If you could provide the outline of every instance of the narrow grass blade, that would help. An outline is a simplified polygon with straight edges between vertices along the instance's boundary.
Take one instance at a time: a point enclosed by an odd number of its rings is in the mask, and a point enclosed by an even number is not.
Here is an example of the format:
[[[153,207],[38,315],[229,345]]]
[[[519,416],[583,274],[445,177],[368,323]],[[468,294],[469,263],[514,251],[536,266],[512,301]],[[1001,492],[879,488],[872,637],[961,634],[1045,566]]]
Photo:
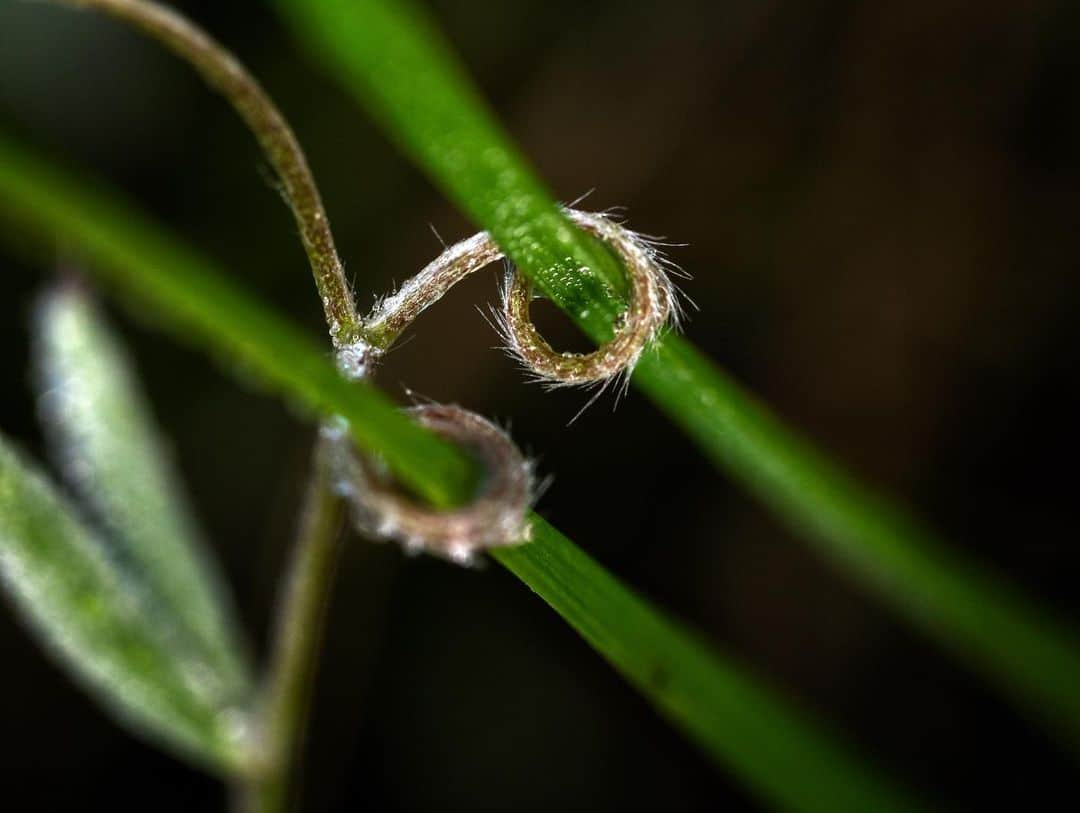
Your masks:
[[[241,655],[245,650],[221,574],[203,542],[188,506],[168,449],[158,433],[125,354],[84,291],[77,284],[59,285],[42,300],[35,327],[37,372],[43,418],[63,474],[84,503],[105,526],[117,557],[160,601],[203,647],[216,672],[230,685],[238,698],[249,697],[252,686],[249,668]]]
[[[718,761],[729,764],[762,799],[784,810],[832,812],[837,811],[896,811],[921,809],[912,797],[904,795],[830,736],[827,731],[737,667],[712,654],[701,642],[626,588],[543,519],[533,517],[535,544],[499,550],[493,555],[539,595],[664,714]]]
[[[979,567],[947,552],[909,519],[827,462],[677,337],[669,336],[642,358],[633,379],[711,458],[766,501],[795,528],[903,614],[907,620],[965,657],[1029,712],[1050,725],[1070,747],[1080,749],[1080,646],[1074,636],[1003,584],[982,575]],[[591,256],[590,238],[572,229],[476,93],[448,46],[418,7],[402,0],[277,0],[277,4],[311,51],[458,204],[491,233],[521,270],[598,342],[610,338],[614,299],[600,281],[611,277],[606,261],[570,268],[558,258]]]
[[[707,455],[732,473],[810,543],[899,610],[912,623],[970,661],[1073,749],[1080,750],[1080,645],[1074,633],[1017,592],[1015,588],[953,550],[893,504],[865,487],[806,443],[684,341],[671,336],[654,354],[647,354],[641,363],[639,385],[698,442]]]
[[[59,237],[85,254],[97,276],[124,292],[141,312],[153,312],[157,324],[242,368],[278,393],[321,415],[348,415],[358,445],[381,454],[396,471],[412,472],[411,484],[432,497],[466,493],[465,459],[460,450],[440,444],[428,445],[428,433],[411,423],[396,424],[399,413],[371,388],[344,383],[329,358],[311,347],[309,340],[208,270],[212,268],[114,199],[91,192],[0,138],[0,221],[17,225],[16,242],[43,235]],[[845,801],[853,811],[914,809],[907,795],[889,786],[787,705],[731,665],[725,664],[648,604],[636,597],[536,516],[537,541],[501,555],[503,563],[556,608],[678,726],[687,730],[713,758],[720,759],[760,793],[796,811],[823,811],[819,797]],[[805,759],[829,782],[827,793],[802,765]],[[661,674],[669,676],[666,682],[646,679]],[[427,449],[443,457],[424,458]]]
[[[238,760],[240,710],[226,705],[212,666],[194,655],[182,638],[171,634],[169,617],[106,555],[106,548],[48,482],[0,436],[0,580],[17,609],[48,650],[116,715],[131,728],[208,767],[227,773]]]

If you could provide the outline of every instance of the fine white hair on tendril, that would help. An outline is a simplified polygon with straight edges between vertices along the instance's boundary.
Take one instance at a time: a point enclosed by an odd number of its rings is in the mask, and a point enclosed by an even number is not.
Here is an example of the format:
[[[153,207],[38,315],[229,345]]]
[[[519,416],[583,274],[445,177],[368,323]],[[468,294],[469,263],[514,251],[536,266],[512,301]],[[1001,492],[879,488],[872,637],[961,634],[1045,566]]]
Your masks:
[[[504,341],[504,349],[523,366],[531,379],[549,388],[572,386],[599,386],[601,392],[609,385],[629,376],[644,351],[667,326],[677,329],[684,314],[679,293],[668,274],[686,276],[660,249],[666,244],[660,239],[634,233],[609,214],[584,212],[565,207],[566,214],[577,225],[605,243],[622,262],[631,293],[629,305],[617,321],[615,335],[594,352],[585,354],[558,352],[552,349],[535,328],[528,313],[533,291],[527,279],[506,262],[499,306],[491,322]],[[443,296],[458,280],[505,256],[486,231],[452,245],[391,295],[379,300],[364,324],[387,348],[419,314]],[[372,362],[383,350],[375,347],[371,355]]]
[[[407,410],[419,423],[443,438],[471,450],[484,465],[485,477],[479,493],[463,506],[447,510],[433,510],[400,493],[382,468],[373,460],[356,453],[339,426],[326,428],[324,438],[330,442],[328,459],[337,493],[350,503],[356,528],[369,536],[397,541],[410,553],[424,551],[463,565],[474,564],[478,555],[486,549],[518,544],[531,538],[527,514],[538,494],[533,462],[522,454],[506,432],[492,422],[475,413],[455,405],[421,404]]]
[[[611,213],[588,213],[565,207],[564,211],[573,223],[606,244],[621,262],[629,291],[627,308],[616,318],[613,337],[589,354],[559,352],[551,348],[531,320],[532,285],[505,257],[489,233],[481,232],[448,247],[419,272],[376,302],[363,325],[363,338],[337,346],[338,367],[348,379],[369,378],[381,358],[415,319],[464,277],[502,258],[504,266],[499,303],[486,318],[503,340],[502,349],[521,364],[529,378],[547,389],[580,386],[594,391],[571,423],[610,387],[616,392],[615,403],[626,393],[634,367],[663,329],[677,328],[683,313],[678,292],[668,273],[684,276],[663,254],[664,240],[634,233]],[[332,459],[339,493],[352,503],[357,527],[370,536],[398,541],[410,553],[425,551],[460,564],[472,564],[483,549],[526,541],[528,532],[526,513],[547,483],[537,484],[533,463],[516,448],[507,432],[478,415],[460,407],[421,402],[408,410],[418,421],[446,439],[472,449],[485,465],[484,490],[466,505],[448,512],[429,510],[399,493],[377,460],[358,454],[338,428]]]
[[[631,292],[629,305],[617,322],[615,336],[597,350],[587,354],[561,353],[554,351],[540,335],[529,317],[529,305],[533,297],[530,284],[516,270],[506,273],[502,290],[502,308],[495,318],[509,352],[522,363],[532,377],[550,388],[580,385],[588,386],[599,385],[601,391],[621,377],[629,377],[642,354],[665,326],[677,327],[682,314],[677,292],[667,273],[658,248],[606,215],[566,210],[575,224],[603,241],[620,259],[625,270]]]

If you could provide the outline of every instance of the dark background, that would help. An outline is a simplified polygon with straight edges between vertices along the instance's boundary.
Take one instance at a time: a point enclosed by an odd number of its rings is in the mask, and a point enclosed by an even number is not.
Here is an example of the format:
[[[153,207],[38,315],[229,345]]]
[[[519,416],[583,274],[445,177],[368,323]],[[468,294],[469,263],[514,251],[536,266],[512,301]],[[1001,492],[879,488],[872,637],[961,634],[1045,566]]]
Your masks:
[[[690,338],[797,427],[861,475],[911,504],[961,550],[1002,573],[1069,622],[1077,623],[1076,483],[1080,279],[1077,192],[1080,175],[1080,6],[1072,2],[572,2],[564,0],[483,3],[439,0],[433,10],[510,131],[562,200],[596,187],[586,207],[627,206],[632,226],[690,244],[672,254],[695,278],[684,287],[701,308],[685,330]],[[640,395],[600,402],[567,428],[585,396],[575,391],[546,395],[523,381],[474,307],[495,297],[495,272],[470,280],[415,325],[415,339],[389,359],[380,382],[402,400],[403,386],[513,422],[514,436],[556,479],[540,510],[620,577],[848,735],[858,750],[920,789],[961,809],[1022,808],[1075,791],[1075,765],[976,677],[902,624],[711,467]],[[671,729],[546,607],[498,566],[471,572],[352,539],[340,574],[311,735],[305,809],[342,810],[756,809],[754,800]],[[294,227],[246,130],[182,63],[116,24],[46,6],[0,3],[0,125],[74,166],[100,174],[282,311],[322,336],[321,313]],[[277,402],[241,387],[206,359],[114,311],[235,591],[253,641],[263,642],[306,468],[311,429]],[[337,238],[362,304],[412,273],[441,250],[428,224],[452,241],[475,231],[391,146],[331,80],[311,68],[262,3],[182,3],[182,7],[242,56],[291,117],[322,186]],[[33,809],[217,810],[225,801],[219,785],[128,737],[43,657],[6,610],[0,616],[4,795],[34,800]],[[50,277],[0,248],[0,428],[40,453],[28,367],[27,326],[34,298]],[[550,311],[541,322],[555,344],[580,344],[569,324]]]

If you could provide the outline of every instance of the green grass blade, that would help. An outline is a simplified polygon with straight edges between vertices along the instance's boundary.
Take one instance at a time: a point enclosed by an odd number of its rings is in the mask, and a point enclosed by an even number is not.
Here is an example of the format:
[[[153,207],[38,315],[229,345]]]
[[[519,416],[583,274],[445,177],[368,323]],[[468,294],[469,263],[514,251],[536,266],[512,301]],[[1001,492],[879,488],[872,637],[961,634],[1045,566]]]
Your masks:
[[[1080,747],[1080,646],[1073,636],[1003,584],[982,575],[977,566],[947,552],[894,507],[889,507],[815,452],[677,337],[667,336],[654,353],[646,353],[632,378],[712,459],[755,492],[850,573],[892,604],[913,624],[956,651],[990,677],[1029,712],[1051,725],[1071,747]],[[277,0],[277,4],[317,59],[380,121],[387,131],[478,224],[488,229],[521,270],[598,342],[609,338],[613,301],[600,281],[610,277],[607,261],[586,264],[597,276],[576,264],[595,255],[593,240],[571,228],[479,97],[443,39],[416,5],[393,0]],[[565,123],[568,148],[573,148],[572,123]],[[573,258],[573,269],[559,258]]]
[[[699,641],[627,589],[549,524],[537,517],[532,521],[536,544],[496,551],[494,556],[556,610],[584,638],[669,718],[719,761],[730,764],[759,797],[781,809],[807,811],[895,811],[920,809],[912,798],[896,792],[885,779],[868,767],[858,766],[850,754],[800,711],[791,707],[731,663],[714,656]]]
[[[399,413],[375,390],[342,382],[328,355],[313,348],[309,340],[208,270],[210,266],[111,197],[89,191],[0,137],[0,221],[15,225],[17,242],[56,237],[79,249],[91,262],[90,269],[124,293],[141,312],[154,314],[156,323],[184,339],[199,339],[202,347],[256,377],[279,394],[305,405],[309,413],[348,415],[359,446],[382,454],[397,471],[415,471],[415,487],[428,495],[462,494],[467,480],[462,453],[443,444],[427,447],[428,434],[410,422],[394,423]],[[916,809],[906,794],[891,787],[786,704],[732,666],[709,654],[706,648],[625,588],[536,516],[537,541],[500,555],[501,561],[562,614],[676,724],[763,795],[799,812],[825,810],[819,799],[846,801],[852,811]],[[424,468],[416,450],[432,448],[456,462]]]
[[[78,285],[66,284],[51,291],[41,303],[35,327],[37,374],[46,428],[65,477],[81,499],[105,525],[114,549],[136,579],[143,583],[202,646],[215,669],[240,699],[250,697],[252,686],[250,671],[241,654],[246,651],[221,574],[203,541],[189,509],[167,447],[159,435],[125,353],[84,291]]]
[[[211,665],[194,656],[169,629],[170,618],[107,554],[106,546],[84,525],[52,486],[0,436],[0,581],[21,615],[47,649],[119,718],[131,728],[212,769],[227,771],[237,763],[236,721],[240,710],[227,706]]]
[[[1016,591],[1014,587],[953,550],[893,504],[863,486],[805,442],[683,340],[670,336],[655,354],[645,354],[636,377],[641,388],[696,440],[708,456],[733,474],[811,544],[904,614],[909,621],[972,663],[1071,748],[1080,750],[1080,645],[1073,632]]]

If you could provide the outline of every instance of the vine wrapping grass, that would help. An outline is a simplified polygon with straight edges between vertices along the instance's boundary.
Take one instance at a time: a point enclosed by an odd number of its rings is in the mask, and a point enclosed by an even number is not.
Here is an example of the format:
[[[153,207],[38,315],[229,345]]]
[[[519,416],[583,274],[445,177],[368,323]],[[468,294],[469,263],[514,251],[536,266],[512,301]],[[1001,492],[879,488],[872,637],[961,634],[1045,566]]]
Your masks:
[[[573,224],[598,238],[622,260],[631,300],[619,317],[620,327],[599,349],[585,355],[554,351],[531,322],[529,309],[533,296],[531,282],[512,266],[504,279],[501,309],[493,309],[497,327],[506,344],[506,349],[536,380],[550,387],[604,384],[631,372],[641,355],[672,319],[677,322],[680,312],[675,289],[666,273],[657,250],[640,236],[603,215],[566,208],[565,214]],[[365,370],[391,347],[413,320],[463,278],[506,256],[489,233],[482,232],[450,246],[391,295],[380,299],[363,324],[371,346],[363,365]]]
[[[1073,749],[1080,751],[1080,648],[1074,634],[1002,582],[944,546],[912,519],[821,456],[679,337],[668,334],[639,362],[632,380],[721,467],[777,511],[791,527],[899,611],[911,623],[964,657]],[[488,110],[444,40],[418,6],[402,0],[276,0],[276,6],[310,51],[456,203],[492,234],[521,272],[598,343],[609,341],[618,309],[610,260],[590,237],[574,229]]]
[[[486,472],[481,489],[466,504],[447,510],[434,510],[401,493],[398,487],[381,476],[372,462],[355,454],[350,444],[340,442],[340,429],[329,429],[333,447],[328,458],[333,471],[335,491],[352,503],[356,528],[369,538],[398,541],[411,554],[426,552],[463,565],[472,565],[484,550],[517,545],[530,540],[526,516],[536,493],[533,468],[505,431],[483,417],[457,405],[425,404],[408,408],[408,412],[421,426],[475,454]]]
[[[359,318],[320,196],[305,155],[287,122],[269,96],[237,59],[194,23],[177,12],[150,0],[60,0],[76,7],[101,11],[139,28],[186,60],[236,108],[280,176],[284,194],[297,222],[323,304],[340,371],[349,379],[370,378],[378,358],[418,314],[442,297],[458,280],[502,255],[488,234],[453,246],[389,297],[383,298],[367,321]],[[529,320],[530,283],[516,272],[505,283],[501,326],[510,348],[535,376],[553,385],[604,383],[630,369],[677,308],[673,289],[651,246],[603,216],[567,211],[573,222],[604,240],[624,263],[632,296],[614,336],[596,352],[584,355],[554,352]],[[358,463],[348,468],[359,480],[348,492],[364,517],[361,528],[368,534],[394,539],[464,563],[485,546],[514,544],[531,497],[531,472],[515,452],[493,481],[507,483],[519,481],[527,485],[520,499],[509,500],[506,506],[493,505],[499,490],[489,489],[453,515],[394,500],[369,466],[347,451],[338,457]],[[508,445],[491,440],[502,431],[456,407],[438,416],[439,424],[460,442],[467,437],[477,449]],[[477,522],[494,510],[501,520],[493,524]],[[489,463],[506,461],[508,454],[489,456]]]
[[[532,468],[501,429],[462,408],[425,406],[410,410],[422,425],[480,453],[488,465],[482,488],[466,505],[449,510],[422,506],[396,493],[396,484],[384,484],[376,466],[354,453],[345,431],[324,433],[299,541],[292,563],[263,700],[250,715],[251,770],[242,775],[240,801],[248,810],[273,813],[286,807],[295,751],[309,697],[307,689],[317,661],[321,613],[332,588],[333,568],[327,566],[333,533],[325,533],[337,505],[328,485],[327,460],[339,461],[336,490],[353,503],[359,529],[373,536],[400,540],[410,550],[425,550],[466,565],[483,548],[518,544],[530,538],[524,518],[534,494]],[[319,193],[304,154],[289,125],[260,85],[232,55],[192,22],[168,8],[146,0],[71,0],[74,5],[106,12],[145,31],[186,60],[233,105],[250,128],[279,175],[286,198],[298,224],[322,300],[340,372],[353,381],[372,374],[377,349],[369,325],[359,318]],[[518,275],[507,282],[503,324],[521,358],[541,375],[560,377],[566,383],[601,379],[633,364],[673,307],[672,289],[649,249],[603,217],[585,217],[584,225],[606,234],[625,259],[634,279],[634,296],[627,311],[626,325],[605,350],[584,357],[553,352],[528,321],[529,285]],[[435,262],[414,278],[398,294],[383,300],[384,325],[403,326],[476,266],[477,255],[446,254],[459,263]]]

